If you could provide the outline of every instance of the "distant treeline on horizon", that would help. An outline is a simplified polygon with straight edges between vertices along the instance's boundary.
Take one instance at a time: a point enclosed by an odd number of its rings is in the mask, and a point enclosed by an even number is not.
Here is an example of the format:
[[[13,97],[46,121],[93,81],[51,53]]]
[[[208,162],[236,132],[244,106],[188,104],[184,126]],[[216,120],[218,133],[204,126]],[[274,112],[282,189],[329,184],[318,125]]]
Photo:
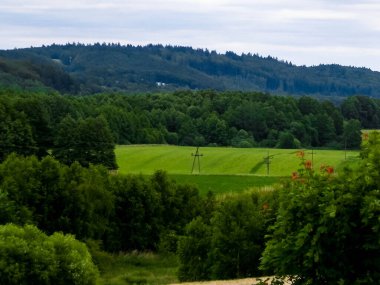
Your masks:
[[[380,73],[367,68],[347,67],[334,64],[308,67],[296,65],[270,56],[264,57],[250,53],[238,55],[230,51],[222,54],[204,49],[194,49],[190,47],[154,45],[139,46],[121,45],[117,43],[89,44],[72,43],[64,45],[55,45],[8,50],[0,50],[0,84],[5,87],[18,86],[28,90],[51,89],[64,93],[82,95],[106,92],[164,92],[187,89],[192,90],[212,89],[218,91],[251,91],[285,95],[307,95],[321,97],[327,96],[331,98],[359,95],[380,97]]]

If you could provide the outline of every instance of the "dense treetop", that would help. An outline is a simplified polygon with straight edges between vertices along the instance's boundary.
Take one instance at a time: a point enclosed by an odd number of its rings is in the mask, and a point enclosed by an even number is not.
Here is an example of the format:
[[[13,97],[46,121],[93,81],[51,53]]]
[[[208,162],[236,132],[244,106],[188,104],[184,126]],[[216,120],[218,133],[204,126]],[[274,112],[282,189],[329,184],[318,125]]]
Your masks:
[[[97,44],[91,45],[77,44],[55,45],[32,48],[0,51],[0,81],[2,85],[10,86],[14,85],[30,89],[47,89],[51,88],[65,93],[82,94],[89,94],[107,91],[127,91],[132,92],[163,91],[171,91],[179,89],[214,89],[220,91],[232,90],[269,92],[279,94],[327,96],[341,96],[362,95],[380,97],[380,73],[364,68],[345,67],[333,64],[309,67],[303,66],[296,66],[289,62],[284,62],[272,57],[262,57],[256,54],[248,54],[238,55],[232,52],[221,54],[211,51],[189,47],[156,45],[138,46],[114,44]]]
[[[360,129],[380,129],[380,100],[362,96],[349,97],[338,107],[327,101],[319,101],[310,97],[295,98],[256,93],[201,91],[178,91],[173,93],[128,95],[120,94],[101,94],[94,96],[65,96],[53,94],[0,90],[0,118],[5,123],[0,126],[0,135],[1,161],[8,153],[15,152],[26,155],[35,154],[41,158],[51,151],[54,157],[67,164],[78,161],[84,166],[95,164],[103,164],[110,168],[117,168],[113,151],[115,144],[169,144],[176,145],[254,147],[252,146],[289,148],[311,147],[358,148],[360,144]]]

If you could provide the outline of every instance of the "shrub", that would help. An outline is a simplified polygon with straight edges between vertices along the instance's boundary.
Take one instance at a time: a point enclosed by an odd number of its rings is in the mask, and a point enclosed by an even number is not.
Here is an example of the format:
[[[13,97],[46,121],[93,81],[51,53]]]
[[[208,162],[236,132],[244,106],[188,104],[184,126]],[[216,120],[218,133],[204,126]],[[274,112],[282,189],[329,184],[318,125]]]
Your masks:
[[[71,235],[64,235],[60,233],[56,233],[51,236],[46,235],[34,226],[29,225],[21,227],[11,224],[0,226],[0,284],[53,284],[57,285],[64,284],[75,284],[88,285],[95,284],[98,272],[85,245],[77,240]]]
[[[302,161],[303,166],[298,173],[293,173],[291,182],[285,186],[280,195],[280,205],[276,222],[272,228],[272,232],[266,245],[261,264],[261,268],[265,270],[272,270],[278,275],[285,275],[294,277],[293,284],[375,284],[380,278],[380,246],[379,242],[380,230],[380,160],[380,138],[378,134],[373,134],[363,146],[361,167],[354,171],[347,169],[341,175],[335,175],[332,167],[322,166],[319,173],[311,168],[309,161]]]

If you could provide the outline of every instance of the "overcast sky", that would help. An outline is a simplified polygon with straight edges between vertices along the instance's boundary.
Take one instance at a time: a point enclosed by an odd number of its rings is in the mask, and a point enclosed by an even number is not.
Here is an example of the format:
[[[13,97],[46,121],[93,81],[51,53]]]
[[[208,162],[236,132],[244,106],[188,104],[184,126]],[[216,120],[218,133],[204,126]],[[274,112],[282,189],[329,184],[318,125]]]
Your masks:
[[[8,49],[71,42],[91,43],[98,42],[118,42],[122,44],[141,44],[155,43],[190,46],[223,52],[229,50],[238,53],[257,53],[264,56],[269,55],[301,65],[316,65],[322,63],[335,63],[369,68],[380,71],[380,0],[224,0],[55,0],[0,0],[0,49]]]

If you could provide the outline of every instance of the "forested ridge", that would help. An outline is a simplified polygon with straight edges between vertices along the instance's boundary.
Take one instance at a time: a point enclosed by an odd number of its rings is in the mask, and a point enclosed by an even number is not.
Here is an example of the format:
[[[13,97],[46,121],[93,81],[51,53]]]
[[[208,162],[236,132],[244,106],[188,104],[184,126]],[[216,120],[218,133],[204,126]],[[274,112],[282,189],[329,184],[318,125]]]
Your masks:
[[[212,89],[220,91],[234,90],[268,92],[276,94],[324,96],[332,98],[343,96],[362,95],[380,97],[380,73],[364,68],[345,67],[334,64],[308,67],[300,66],[268,56],[264,57],[251,53],[238,55],[230,51],[222,54],[202,49],[194,49],[190,47],[154,45],[140,46],[113,44],[99,44],[87,45],[77,44],[55,45],[0,51],[0,83],[5,86],[16,86],[31,90],[52,89],[71,94],[89,94],[113,91],[144,92],[171,91],[181,89]]]

